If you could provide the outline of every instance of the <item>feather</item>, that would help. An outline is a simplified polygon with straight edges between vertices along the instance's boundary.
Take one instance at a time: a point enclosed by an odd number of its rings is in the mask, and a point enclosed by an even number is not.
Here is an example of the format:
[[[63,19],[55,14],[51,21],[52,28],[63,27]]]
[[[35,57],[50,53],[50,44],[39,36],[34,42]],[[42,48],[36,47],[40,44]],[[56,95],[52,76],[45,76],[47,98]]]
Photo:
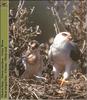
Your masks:
[[[71,48],[70,57],[73,59],[71,60],[78,61],[81,57],[81,52],[79,48],[76,43],[72,42],[71,44]]]

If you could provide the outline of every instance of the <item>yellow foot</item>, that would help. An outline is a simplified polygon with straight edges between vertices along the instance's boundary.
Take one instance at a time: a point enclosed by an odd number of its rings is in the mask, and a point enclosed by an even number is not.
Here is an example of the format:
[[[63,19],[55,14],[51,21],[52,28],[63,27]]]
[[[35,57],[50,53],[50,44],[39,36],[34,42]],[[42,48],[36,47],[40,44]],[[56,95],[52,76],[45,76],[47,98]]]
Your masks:
[[[64,80],[66,79],[60,79],[59,81],[60,83],[60,85],[61,87],[64,83],[68,83],[69,81]]]

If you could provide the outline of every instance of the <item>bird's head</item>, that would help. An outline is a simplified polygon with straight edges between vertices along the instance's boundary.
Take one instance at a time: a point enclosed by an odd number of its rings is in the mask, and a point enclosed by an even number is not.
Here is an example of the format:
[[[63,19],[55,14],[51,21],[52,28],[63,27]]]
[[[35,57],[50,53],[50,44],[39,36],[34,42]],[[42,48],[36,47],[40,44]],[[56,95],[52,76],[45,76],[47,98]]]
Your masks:
[[[38,41],[34,40],[33,39],[30,43],[29,41],[29,47],[33,50],[37,49],[39,46],[39,45]]]
[[[64,39],[67,40],[71,41],[69,40],[72,40],[72,37],[70,33],[68,32],[62,32],[58,34]]]
[[[60,32],[59,35],[58,33],[54,39],[54,43],[57,43],[63,41],[71,41],[72,39],[72,37],[70,33],[68,32]]]

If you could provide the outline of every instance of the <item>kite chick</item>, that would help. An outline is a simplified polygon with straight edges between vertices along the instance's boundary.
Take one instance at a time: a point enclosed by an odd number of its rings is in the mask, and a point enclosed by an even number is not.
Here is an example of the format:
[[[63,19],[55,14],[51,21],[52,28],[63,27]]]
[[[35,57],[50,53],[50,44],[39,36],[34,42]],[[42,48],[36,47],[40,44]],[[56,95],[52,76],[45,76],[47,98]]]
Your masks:
[[[42,57],[40,53],[39,45],[37,41],[33,40],[30,44],[30,46],[26,52],[22,60],[22,62],[25,68],[25,71],[21,77],[27,79],[33,78],[38,75],[41,76],[41,74],[43,67],[43,62]]]
[[[59,73],[64,71],[63,75],[63,79],[60,81],[62,81],[61,84],[62,85],[69,76],[71,71],[72,70],[76,68],[77,66],[77,62],[80,58],[81,57],[81,53],[77,45],[77,44],[72,41],[72,37],[70,33],[68,32],[60,32],[60,33],[55,36],[57,37],[55,37],[53,42],[51,46],[50,45],[49,55],[48,53],[49,59],[49,61],[51,61],[53,65],[53,70],[55,79],[57,79]]]

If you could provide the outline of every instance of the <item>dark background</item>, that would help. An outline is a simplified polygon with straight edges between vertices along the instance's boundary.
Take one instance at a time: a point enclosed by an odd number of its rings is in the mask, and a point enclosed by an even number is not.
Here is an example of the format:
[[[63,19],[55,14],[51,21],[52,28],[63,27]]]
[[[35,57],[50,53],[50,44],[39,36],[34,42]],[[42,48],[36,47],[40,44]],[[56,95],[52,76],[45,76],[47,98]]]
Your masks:
[[[48,1],[50,0],[40,0],[42,1],[38,0],[28,0],[26,1],[25,2],[24,7],[29,8],[33,7],[34,5],[35,7],[35,9],[32,15],[30,16],[29,17],[29,21],[28,19],[29,23],[29,26],[34,26],[39,25],[42,32],[42,34],[37,37],[36,40],[38,40],[40,42],[47,42],[51,37],[56,35],[55,32],[54,25],[53,27],[54,23],[54,19],[55,19],[53,15],[52,14],[51,10],[46,8],[49,7],[53,4]],[[10,0],[10,4],[9,6],[10,10],[11,8],[16,10],[17,12],[17,8],[19,1],[20,0],[13,1],[15,0]],[[58,11],[61,17],[61,19],[64,13],[62,7],[63,0],[62,0],[57,1],[59,2]],[[70,6],[69,4],[69,8],[68,12],[70,13],[72,9],[72,2],[73,4],[72,0]],[[60,27],[62,31],[62,27],[60,25]]]

